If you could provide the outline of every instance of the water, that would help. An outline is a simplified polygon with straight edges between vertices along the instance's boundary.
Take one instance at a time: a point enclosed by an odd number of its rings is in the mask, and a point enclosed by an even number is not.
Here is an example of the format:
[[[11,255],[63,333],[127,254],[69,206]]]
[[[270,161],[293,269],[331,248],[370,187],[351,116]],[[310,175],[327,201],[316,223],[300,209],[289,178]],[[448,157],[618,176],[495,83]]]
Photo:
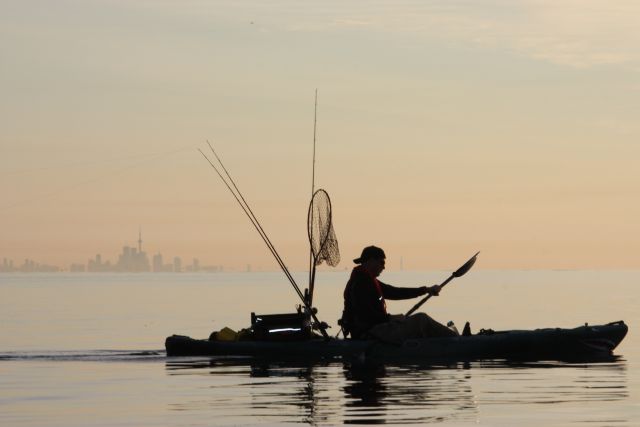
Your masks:
[[[454,320],[459,327],[468,319],[474,332],[481,328],[514,329],[603,323],[624,319],[631,331],[616,352],[620,357],[609,362],[572,364],[559,362],[513,363],[490,361],[429,366],[412,365],[356,366],[339,362],[309,365],[210,358],[165,358],[163,346],[165,336],[175,333],[206,338],[213,329],[246,327],[250,312],[269,313],[292,311],[296,303],[294,293],[281,273],[149,275],[39,274],[0,275],[0,426],[178,426],[307,424],[312,425],[360,424],[415,424],[511,426],[516,424],[527,426],[640,426],[640,345],[635,337],[638,318],[640,272],[557,271],[473,271],[452,283],[423,307],[440,321]],[[348,273],[319,273],[316,298],[320,317],[334,326],[341,310],[341,291]],[[448,277],[448,272],[384,272],[382,280],[399,285],[434,284]],[[405,312],[416,301],[388,302],[391,312]],[[305,274],[295,276],[304,284]]]

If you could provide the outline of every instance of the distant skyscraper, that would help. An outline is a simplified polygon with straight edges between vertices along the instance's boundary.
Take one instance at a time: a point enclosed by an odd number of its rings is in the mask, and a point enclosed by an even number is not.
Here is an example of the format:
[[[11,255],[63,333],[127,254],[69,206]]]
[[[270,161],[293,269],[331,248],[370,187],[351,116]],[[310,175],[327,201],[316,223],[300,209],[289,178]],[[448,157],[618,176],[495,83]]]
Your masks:
[[[153,256],[153,271],[156,272],[162,272],[163,270],[163,259],[162,254],[159,253]]]
[[[121,254],[115,267],[115,271],[128,272],[148,272],[151,268],[149,260],[146,253],[142,249],[141,228],[139,230],[138,248],[132,247],[124,246]]]

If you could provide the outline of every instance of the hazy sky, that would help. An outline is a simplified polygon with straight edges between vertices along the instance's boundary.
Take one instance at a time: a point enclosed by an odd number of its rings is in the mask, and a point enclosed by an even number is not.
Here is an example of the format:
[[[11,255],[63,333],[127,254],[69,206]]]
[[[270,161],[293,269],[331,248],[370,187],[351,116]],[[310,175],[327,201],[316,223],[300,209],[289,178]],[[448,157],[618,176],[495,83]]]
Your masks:
[[[197,150],[212,140],[276,247],[292,270],[307,266],[306,213],[311,190],[314,90],[319,90],[316,184],[330,193],[343,260],[338,268],[348,268],[363,246],[374,243],[386,249],[389,269],[399,268],[401,256],[405,269],[454,268],[480,249],[479,268],[640,268],[640,3],[633,1],[320,1],[0,1],[0,257],[67,265],[100,253],[113,261],[123,245],[134,245],[141,225],[146,252],[200,258],[202,264],[223,264],[229,269],[277,269],[252,226]]]

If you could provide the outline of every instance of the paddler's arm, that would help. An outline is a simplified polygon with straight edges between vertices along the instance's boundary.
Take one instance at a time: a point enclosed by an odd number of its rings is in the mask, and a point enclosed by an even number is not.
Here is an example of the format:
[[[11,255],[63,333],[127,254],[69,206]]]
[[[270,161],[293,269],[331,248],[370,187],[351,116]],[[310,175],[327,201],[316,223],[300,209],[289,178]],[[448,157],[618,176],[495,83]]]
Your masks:
[[[440,285],[429,286],[431,287],[424,286],[416,288],[400,287],[393,286],[379,281],[382,292],[385,299],[394,300],[399,300],[410,299],[425,295],[428,293],[434,296],[438,295],[440,289]]]

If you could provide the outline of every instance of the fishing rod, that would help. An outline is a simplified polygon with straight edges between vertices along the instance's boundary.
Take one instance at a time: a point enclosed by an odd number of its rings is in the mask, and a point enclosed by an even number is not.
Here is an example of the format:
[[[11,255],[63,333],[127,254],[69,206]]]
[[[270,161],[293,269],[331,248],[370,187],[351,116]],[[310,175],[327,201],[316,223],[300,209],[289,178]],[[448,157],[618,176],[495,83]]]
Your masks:
[[[199,149],[200,153],[202,154],[225,184],[252,223],[265,243],[272,254],[300,297],[304,299],[303,295],[292,276],[263,229],[244,198],[224,167],[222,163],[220,163],[223,169],[236,189],[236,191],[233,190],[230,185],[210,159]],[[219,162],[221,160],[216,156]],[[211,149],[213,149],[210,144]]]
[[[300,289],[266,233],[233,179],[208,140],[207,143],[232,185],[234,190],[210,159],[206,156],[202,150],[198,149],[203,156],[209,163],[227,187],[243,210],[254,226],[272,254],[278,263],[280,267],[298,295],[306,309],[318,326],[323,336],[328,339],[329,337],[324,327],[325,323],[320,321],[317,317],[313,309],[306,300]]]
[[[316,88],[315,93],[314,116],[313,147],[313,151],[312,174],[312,180],[311,195],[313,196],[315,189],[315,174],[316,152],[316,137],[317,131],[316,133],[317,127],[317,108],[318,102],[317,104],[318,92]]]
[[[315,192],[315,175],[316,153],[317,107],[317,98],[318,92],[316,88],[315,93],[314,116],[313,141],[312,172],[311,200],[313,199]],[[312,247],[310,247],[309,262],[309,283],[306,295],[308,300],[309,305],[312,305],[315,276],[315,267],[316,261]],[[313,212],[310,207],[311,223],[313,220]]]

